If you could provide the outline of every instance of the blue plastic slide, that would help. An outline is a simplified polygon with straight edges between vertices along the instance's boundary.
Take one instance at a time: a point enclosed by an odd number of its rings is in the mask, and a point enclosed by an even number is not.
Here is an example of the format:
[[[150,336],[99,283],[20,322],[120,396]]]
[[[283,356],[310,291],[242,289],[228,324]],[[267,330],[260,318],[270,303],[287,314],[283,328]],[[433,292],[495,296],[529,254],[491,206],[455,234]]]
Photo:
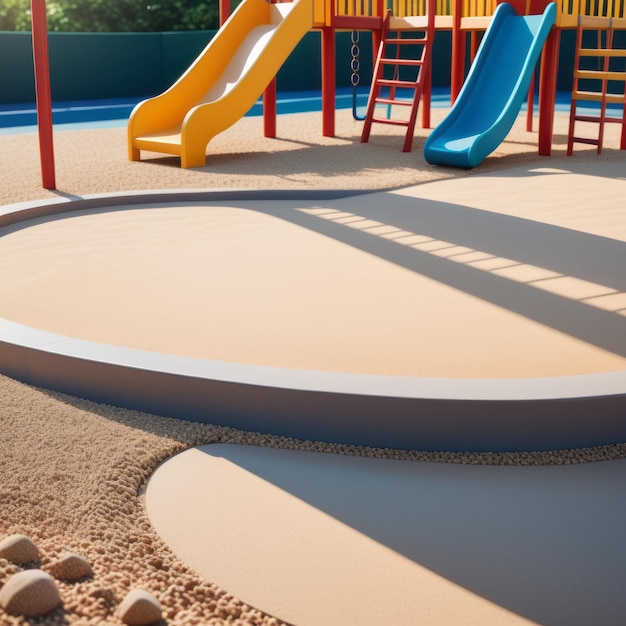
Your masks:
[[[457,99],[446,118],[434,129],[425,142],[424,151],[426,160],[432,164],[469,168],[479,165],[505,138],[516,120],[529,87],[531,79],[545,41],[556,19],[556,3],[550,3],[542,15],[518,16],[511,4],[503,3],[498,6]]]

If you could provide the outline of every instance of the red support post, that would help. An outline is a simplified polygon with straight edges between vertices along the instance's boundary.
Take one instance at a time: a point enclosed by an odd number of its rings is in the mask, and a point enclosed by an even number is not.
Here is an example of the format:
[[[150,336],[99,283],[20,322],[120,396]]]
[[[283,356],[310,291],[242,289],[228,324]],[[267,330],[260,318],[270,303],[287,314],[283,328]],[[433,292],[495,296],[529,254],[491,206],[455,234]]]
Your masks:
[[[219,0],[219,22],[221,27],[227,19],[231,13],[231,4],[230,0]]]
[[[277,94],[276,77],[274,77],[263,93],[263,107],[264,129],[264,136],[268,138],[276,138],[277,130]]]
[[[465,33],[460,29],[462,10],[462,0],[455,0],[453,11],[452,44],[451,57],[451,104],[454,104],[457,97],[463,84],[464,80],[466,45]]]
[[[47,30],[46,7],[45,0],[31,0],[32,37],[36,100],[42,180],[43,189],[56,189],[52,117],[52,110],[49,63]]]
[[[473,62],[476,56],[480,42],[479,33],[476,31],[471,31],[470,57],[472,62]]]
[[[539,111],[538,144],[538,153],[542,156],[551,156],[556,92],[556,81],[557,77],[560,37],[560,29],[553,28],[548,36],[542,53],[540,71]]]
[[[533,73],[529,87],[527,98],[526,130],[528,132],[532,132],[533,128],[534,104],[535,82],[535,73]]]
[[[372,47],[371,51],[372,53],[372,69],[375,65],[378,51],[381,43],[381,30],[372,30],[371,33],[372,43]]]
[[[425,71],[423,89],[421,97],[421,120],[422,128],[427,129],[431,127],[431,111],[432,89],[432,59]]]
[[[322,132],[323,136],[330,137],[335,137],[336,82],[336,61],[335,63],[336,51],[335,30],[332,26],[322,28]]]

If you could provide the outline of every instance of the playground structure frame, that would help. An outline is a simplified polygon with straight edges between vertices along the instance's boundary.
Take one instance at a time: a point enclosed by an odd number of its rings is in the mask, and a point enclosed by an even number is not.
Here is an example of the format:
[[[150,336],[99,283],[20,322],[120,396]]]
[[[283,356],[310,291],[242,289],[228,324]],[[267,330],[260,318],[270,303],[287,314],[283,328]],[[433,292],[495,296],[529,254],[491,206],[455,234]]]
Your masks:
[[[355,30],[370,31],[372,35],[372,51],[377,50],[380,40],[380,32],[387,7],[385,0],[324,0],[322,12],[316,5],[313,28],[322,32],[322,135],[335,136],[336,32],[342,30]],[[557,16],[555,25],[547,39],[540,61],[539,90],[538,153],[544,157],[551,154],[561,31],[577,29],[579,16],[594,16],[625,19],[626,15],[626,3],[622,0],[556,0]],[[451,101],[454,102],[465,80],[468,48],[467,35],[470,34],[469,55],[470,61],[476,53],[481,35],[489,26],[494,11],[501,0],[436,0],[435,31],[451,30]],[[426,22],[412,19],[426,17],[429,0],[389,0],[393,18],[390,30],[423,29]],[[276,89],[274,80],[264,94],[265,134],[269,137],[276,137]],[[541,13],[549,2],[545,0],[509,0],[520,16]],[[422,99],[422,127],[428,127],[430,118],[430,84],[425,84]],[[530,87],[526,129],[532,130],[534,89],[534,80]],[[229,13],[229,0],[220,0],[221,22],[225,21]]]
[[[335,136],[336,83],[336,30],[369,30],[372,34],[373,51],[378,48],[383,19],[386,12],[385,0],[322,0],[314,3],[313,28],[322,32],[322,135]],[[550,156],[552,148],[553,124],[556,95],[556,84],[561,30],[577,28],[579,16],[605,17],[622,20],[626,18],[626,2],[622,0],[558,0],[556,24],[547,38],[540,60],[538,152],[543,156]],[[456,99],[465,77],[467,46],[466,34],[470,33],[470,59],[476,53],[480,33],[486,31],[499,0],[435,0],[435,30],[450,30],[452,34],[451,101]],[[52,123],[45,0],[31,0],[33,45],[41,163],[42,186],[47,189],[56,189]],[[389,0],[394,21],[392,29],[424,29],[424,22],[413,18],[422,18],[427,14],[428,0]],[[264,132],[267,137],[276,137],[276,82],[274,78],[264,91]],[[517,12],[522,15],[541,12],[547,4],[547,0],[511,0]],[[422,99],[422,127],[428,127],[430,119],[430,84],[424,84]],[[533,110],[534,106],[533,81],[529,92],[527,120],[527,130],[532,130]],[[224,23],[230,14],[230,0],[220,0],[220,24]]]

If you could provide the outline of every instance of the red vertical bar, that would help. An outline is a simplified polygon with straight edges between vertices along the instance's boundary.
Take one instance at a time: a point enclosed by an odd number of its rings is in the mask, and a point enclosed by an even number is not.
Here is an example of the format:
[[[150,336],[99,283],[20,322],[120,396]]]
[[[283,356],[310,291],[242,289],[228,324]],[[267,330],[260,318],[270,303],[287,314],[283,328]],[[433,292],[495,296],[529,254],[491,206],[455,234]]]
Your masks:
[[[427,66],[422,69],[425,70],[423,89],[421,96],[421,107],[422,105],[421,118],[422,128],[430,128],[431,122],[432,77],[433,69],[433,53],[435,34],[436,0],[428,0],[427,6],[428,22],[426,36],[429,40],[430,52]]]
[[[33,52],[36,100],[42,180],[42,186],[46,189],[56,189],[52,118],[52,111],[49,64],[46,10],[45,0],[31,0],[31,9]]]
[[[421,113],[421,120],[422,128],[426,129],[430,128],[431,122],[431,108],[432,86],[432,58],[425,70],[423,89],[421,97],[421,104],[422,108]]]
[[[471,31],[470,56],[472,63],[476,56],[480,42],[479,35],[478,31]]]
[[[264,129],[264,136],[270,138],[276,138],[277,91],[276,82],[276,77],[274,77],[263,93],[263,107]]]
[[[335,137],[336,83],[336,74],[335,57],[336,53],[335,34],[335,29],[332,27],[326,27],[322,29],[322,135],[328,137]]]
[[[230,0],[219,0],[219,17],[220,27],[227,20],[231,13],[231,4]]]
[[[451,56],[452,56],[451,79],[451,105],[455,102],[464,81],[465,57],[465,35],[460,28],[462,8],[462,4],[461,0],[455,0],[453,10],[452,45]]]
[[[535,78],[535,73],[533,73],[529,87],[527,98],[526,132],[532,132],[533,128],[534,102]]]
[[[540,71],[539,114],[538,145],[538,153],[542,156],[551,156],[554,115],[556,94],[556,80],[557,76],[560,36],[560,29],[553,28],[548,36],[542,53]]]
[[[372,40],[372,68],[376,67],[375,66],[378,50],[380,46],[381,42],[381,30],[372,30],[371,34]]]

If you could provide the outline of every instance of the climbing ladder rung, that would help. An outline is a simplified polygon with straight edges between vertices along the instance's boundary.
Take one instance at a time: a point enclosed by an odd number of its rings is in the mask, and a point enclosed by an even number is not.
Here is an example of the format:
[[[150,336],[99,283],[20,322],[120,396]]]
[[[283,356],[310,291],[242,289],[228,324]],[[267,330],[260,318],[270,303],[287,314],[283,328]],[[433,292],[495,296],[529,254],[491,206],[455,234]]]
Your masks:
[[[419,81],[406,81],[398,79],[379,79],[378,84],[385,87],[395,87],[400,88],[415,89],[419,85]]]
[[[573,141],[584,144],[599,146],[600,144],[600,140],[591,138],[577,137],[572,137]]]
[[[588,70],[576,70],[573,77],[580,79],[599,80],[624,81],[624,72],[616,71]]]
[[[626,57],[626,49],[603,49],[580,49],[581,56],[590,57]]]
[[[625,100],[624,94],[618,94],[597,92],[581,91],[576,90],[572,94],[572,99],[575,101],[579,101],[602,102],[603,100],[607,103],[612,104],[622,104]],[[624,76],[621,80],[625,80]]]
[[[380,63],[386,65],[409,66],[414,66],[418,67],[423,65],[423,62],[421,60],[403,59],[381,59]]]
[[[371,121],[383,124],[397,126],[409,126],[411,120],[403,120],[388,118],[377,118],[373,117]]]
[[[592,124],[594,123],[599,124],[601,120],[600,115],[577,115],[573,118],[578,122],[586,122]],[[623,120],[621,117],[616,117],[608,115],[604,119],[604,124],[609,124],[612,122],[616,124],[621,124]]]
[[[576,122],[577,121],[589,123],[599,123],[602,119],[598,116],[578,115],[577,114],[574,118]],[[605,118],[605,121],[609,121],[609,118]]]
[[[384,43],[388,45],[423,45],[428,42],[428,38],[407,38],[404,37],[400,38],[385,38]]]
[[[395,105],[402,106],[412,106],[412,100],[406,99],[402,100],[398,99],[378,98],[377,97],[376,102],[378,104],[393,106]]]

